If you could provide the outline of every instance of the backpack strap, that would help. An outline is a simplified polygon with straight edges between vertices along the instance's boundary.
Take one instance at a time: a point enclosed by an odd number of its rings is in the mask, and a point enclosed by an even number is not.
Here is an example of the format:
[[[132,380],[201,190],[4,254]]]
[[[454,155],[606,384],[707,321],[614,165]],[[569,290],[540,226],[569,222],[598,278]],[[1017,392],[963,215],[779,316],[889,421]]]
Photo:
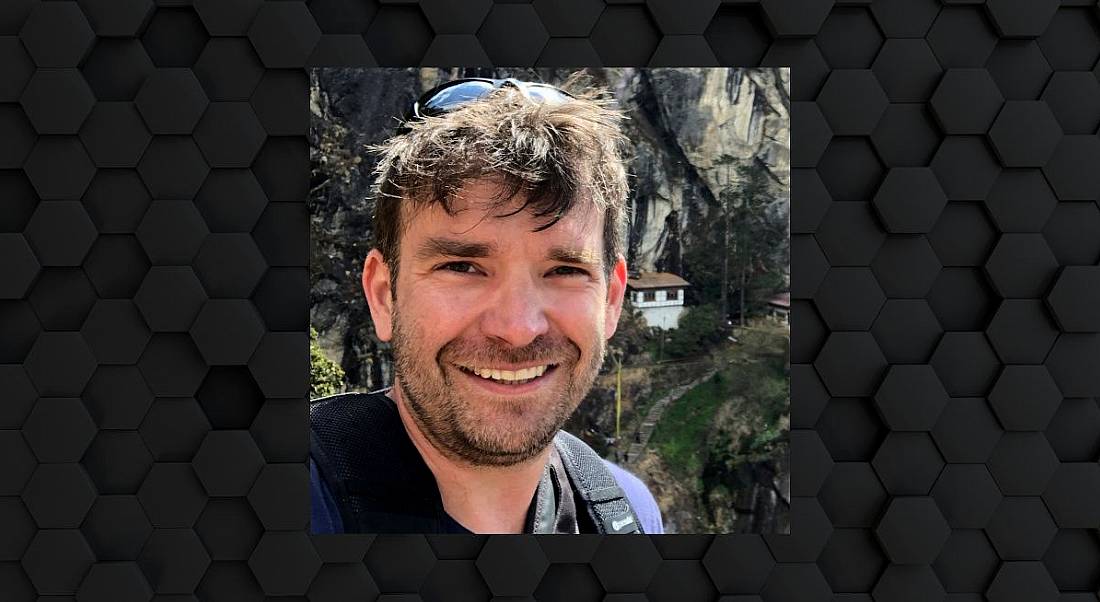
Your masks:
[[[585,443],[566,431],[559,431],[554,440],[563,464],[577,494],[585,504],[588,515],[600,533],[614,534],[645,533],[625,494],[601,458]]]

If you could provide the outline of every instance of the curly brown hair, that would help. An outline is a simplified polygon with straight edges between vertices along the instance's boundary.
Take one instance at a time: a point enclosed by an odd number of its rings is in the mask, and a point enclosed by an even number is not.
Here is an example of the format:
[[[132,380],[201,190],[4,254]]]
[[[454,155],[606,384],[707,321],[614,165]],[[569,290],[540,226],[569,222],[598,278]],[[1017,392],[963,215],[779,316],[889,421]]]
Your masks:
[[[376,244],[390,268],[392,281],[396,283],[398,251],[405,207],[422,208],[438,202],[448,214],[453,215],[452,201],[460,188],[473,181],[487,179],[499,184],[499,192],[489,208],[507,207],[516,195],[522,195],[524,205],[507,216],[526,209],[537,218],[549,218],[533,232],[550,228],[580,202],[590,202],[604,213],[604,271],[609,273],[619,253],[624,253],[628,187],[624,158],[626,141],[619,124],[626,118],[606,89],[592,85],[583,74],[573,74],[562,87],[575,98],[556,104],[535,102],[513,86],[502,86],[484,97],[445,114],[409,122],[409,131],[370,149],[381,155],[374,171],[374,228]]]

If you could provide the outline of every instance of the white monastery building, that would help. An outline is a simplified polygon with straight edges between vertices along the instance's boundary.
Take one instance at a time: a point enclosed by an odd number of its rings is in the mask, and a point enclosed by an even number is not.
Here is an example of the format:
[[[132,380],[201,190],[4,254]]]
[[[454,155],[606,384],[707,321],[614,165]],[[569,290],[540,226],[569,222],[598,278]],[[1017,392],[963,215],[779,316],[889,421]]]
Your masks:
[[[684,310],[684,291],[690,284],[676,274],[660,272],[641,272],[628,278],[628,294],[635,308],[639,309],[649,326],[667,330],[677,328],[679,319]]]

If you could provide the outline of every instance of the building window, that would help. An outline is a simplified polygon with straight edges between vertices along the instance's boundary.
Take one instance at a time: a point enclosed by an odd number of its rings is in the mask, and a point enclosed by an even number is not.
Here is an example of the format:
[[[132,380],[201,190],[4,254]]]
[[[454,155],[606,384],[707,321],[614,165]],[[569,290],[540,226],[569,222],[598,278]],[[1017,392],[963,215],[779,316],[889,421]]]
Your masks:
[[[643,291],[643,301],[656,301],[656,295],[655,291]]]
[[[666,299],[672,301],[679,300],[679,292],[678,288],[673,290],[668,290],[666,293]]]

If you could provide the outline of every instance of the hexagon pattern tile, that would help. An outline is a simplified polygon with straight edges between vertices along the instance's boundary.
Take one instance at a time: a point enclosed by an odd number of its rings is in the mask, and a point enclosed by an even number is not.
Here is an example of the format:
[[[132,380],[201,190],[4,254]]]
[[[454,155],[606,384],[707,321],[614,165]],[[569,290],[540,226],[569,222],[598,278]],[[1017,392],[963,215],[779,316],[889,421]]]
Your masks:
[[[378,600],[545,599],[783,601],[784,600],[1096,600],[1100,554],[1100,404],[1100,271],[1100,17],[1091,1],[834,0],[573,0],[561,2],[398,0],[80,0],[65,2],[4,1],[0,7],[0,195],[0,495],[0,591],[17,600],[341,599],[349,591]],[[791,536],[724,535],[698,540],[615,538],[549,542],[528,538],[461,538],[450,543],[417,536],[310,538],[304,490],[307,438],[279,435],[304,424],[305,382],[285,366],[304,366],[308,276],[304,202],[308,126],[306,66],[439,65],[792,65],[794,338],[792,352],[794,492]]]

